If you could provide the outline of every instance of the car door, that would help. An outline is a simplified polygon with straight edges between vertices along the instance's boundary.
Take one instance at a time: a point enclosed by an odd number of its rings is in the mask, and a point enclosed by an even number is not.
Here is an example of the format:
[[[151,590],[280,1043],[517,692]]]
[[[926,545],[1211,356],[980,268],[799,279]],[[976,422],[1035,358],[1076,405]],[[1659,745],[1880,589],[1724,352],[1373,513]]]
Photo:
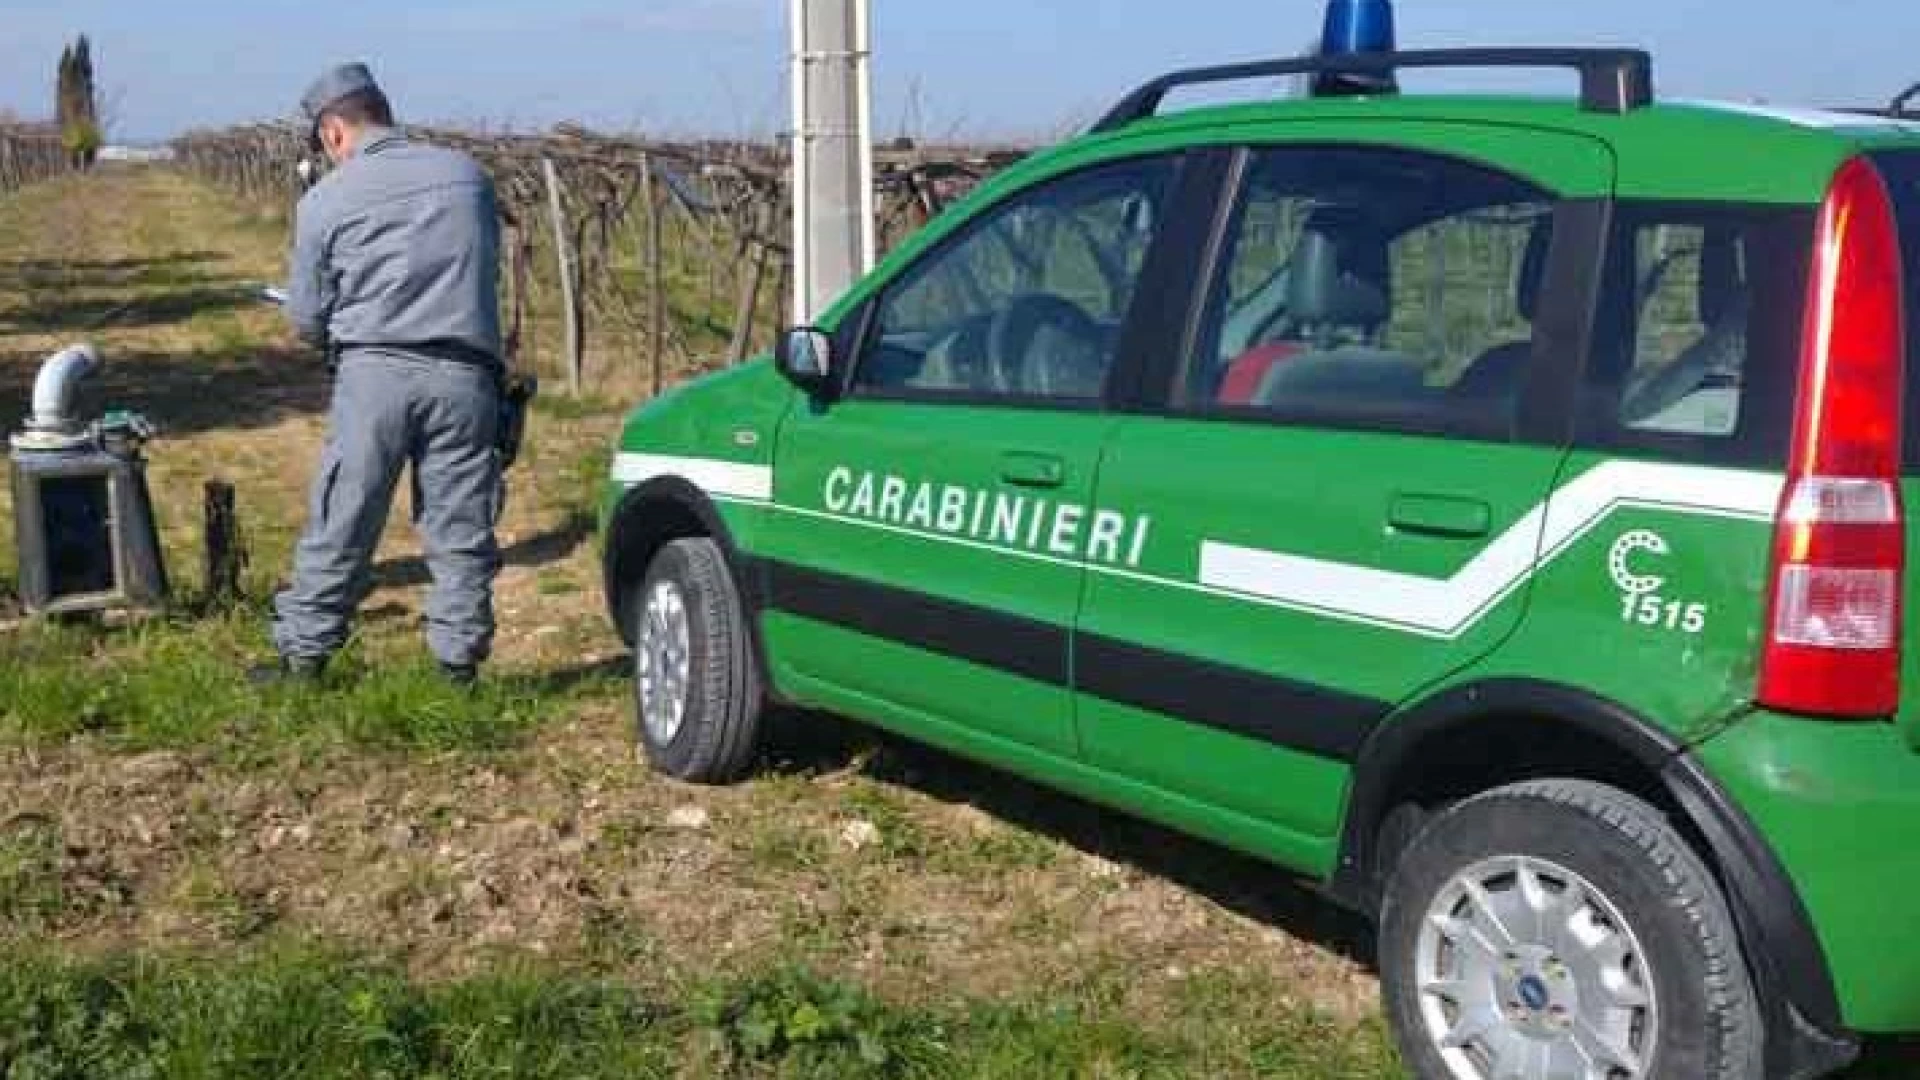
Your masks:
[[[796,687],[810,701],[939,739],[956,729],[1068,756],[1076,753],[1067,646],[1088,557],[1113,557],[1134,541],[1135,521],[1100,509],[1093,500],[1096,463],[1114,420],[1103,404],[1139,278],[1170,197],[1177,166],[1174,158],[1154,157],[1095,166],[1030,186],[1006,198],[896,272],[870,301],[858,333],[846,392],[832,403],[798,410],[782,425],[775,456],[775,513],[767,535],[769,602],[762,629],[782,684]]]
[[[1612,181],[1608,155],[1600,144],[1541,132],[1503,137],[1479,132],[1480,161],[1388,145],[1274,145],[1246,151],[1193,332],[1170,352],[1160,400],[1116,427],[1103,463],[1097,499],[1153,519],[1141,565],[1113,573],[1094,566],[1074,648],[1082,740],[1091,763],[1277,830],[1262,842],[1305,868],[1327,869],[1351,761],[1369,732],[1398,704],[1495,647],[1520,618],[1550,486],[1564,454],[1564,368],[1576,362],[1584,236]],[[1525,179],[1525,154],[1555,163],[1553,184]]]

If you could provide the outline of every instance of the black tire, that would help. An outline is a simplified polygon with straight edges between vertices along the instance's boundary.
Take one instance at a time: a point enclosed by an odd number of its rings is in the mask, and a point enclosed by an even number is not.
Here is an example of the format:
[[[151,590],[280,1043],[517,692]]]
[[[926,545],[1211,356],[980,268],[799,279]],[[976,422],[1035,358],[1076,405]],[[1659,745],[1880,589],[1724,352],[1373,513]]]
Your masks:
[[[1621,1075],[1658,1080],[1757,1080],[1762,1076],[1764,1035],[1747,966],[1725,898],[1707,867],[1657,810],[1638,798],[1605,785],[1577,780],[1540,780],[1503,787],[1460,802],[1435,817],[1409,844],[1389,879],[1380,917],[1379,964],[1387,1013],[1405,1059],[1418,1077],[1449,1080],[1485,1067],[1472,1057],[1492,1044],[1482,1040],[1463,1050],[1465,1072],[1450,1065],[1422,1007],[1420,976],[1421,935],[1432,907],[1484,860],[1518,856],[1571,871],[1604,897],[1633,932],[1644,966],[1628,965],[1641,985],[1650,985],[1657,1010],[1649,1032],[1646,1012],[1612,1002],[1642,1028],[1627,1041],[1642,1055],[1638,1069]],[[1496,958],[1493,979],[1461,979],[1462,997],[1485,985],[1521,1009],[1522,1022],[1498,1025],[1506,1032],[1531,1023],[1577,1023],[1591,957],[1568,963],[1555,956],[1508,967]],[[1442,947],[1446,978],[1473,970],[1471,957],[1506,947],[1490,932],[1494,946]],[[1468,1008],[1442,994],[1432,998],[1441,1023],[1467,1029]],[[1566,882],[1535,878],[1547,885],[1535,895],[1561,901]],[[1564,1028],[1548,1027],[1548,1040]],[[1484,911],[1483,901],[1464,902]],[[1467,908],[1446,908],[1450,916]]]
[[[765,703],[761,679],[740,594],[720,548],[709,538],[680,539],[663,546],[650,563],[645,577],[625,604],[635,646],[634,690],[636,738],[652,767],[674,778],[695,783],[722,784],[738,780],[750,767],[758,750]],[[677,730],[665,742],[657,738],[647,722],[642,678],[643,628],[649,598],[663,581],[677,590],[684,606],[688,634],[687,667],[683,713]]]

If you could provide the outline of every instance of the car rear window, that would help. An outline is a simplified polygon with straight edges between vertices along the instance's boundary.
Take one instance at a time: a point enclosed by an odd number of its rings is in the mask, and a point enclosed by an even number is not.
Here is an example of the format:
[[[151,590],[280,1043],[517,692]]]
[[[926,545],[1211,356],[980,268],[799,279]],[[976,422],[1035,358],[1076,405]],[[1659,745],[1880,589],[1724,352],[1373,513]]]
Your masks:
[[[1892,194],[1898,226],[1901,230],[1906,294],[1905,312],[1908,335],[1907,372],[1906,468],[1909,473],[1920,471],[1920,151],[1900,151],[1875,155],[1875,160]]]
[[[1687,461],[1777,468],[1786,460],[1814,218],[1813,208],[1624,200],[1617,208],[1579,416],[1579,443],[1584,446]]]

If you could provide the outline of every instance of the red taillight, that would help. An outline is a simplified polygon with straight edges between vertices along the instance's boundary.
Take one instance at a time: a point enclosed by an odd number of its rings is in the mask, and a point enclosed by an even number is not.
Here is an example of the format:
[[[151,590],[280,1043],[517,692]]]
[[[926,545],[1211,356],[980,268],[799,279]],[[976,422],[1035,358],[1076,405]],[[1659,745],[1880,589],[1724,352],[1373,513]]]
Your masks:
[[[1883,717],[1898,708],[1904,525],[1900,488],[1904,337],[1900,248],[1889,195],[1876,169],[1864,159],[1853,159],[1840,168],[1820,213],[1810,286],[1788,483],[1777,518],[1771,594],[1758,696],[1762,705],[1786,711],[1841,717]]]

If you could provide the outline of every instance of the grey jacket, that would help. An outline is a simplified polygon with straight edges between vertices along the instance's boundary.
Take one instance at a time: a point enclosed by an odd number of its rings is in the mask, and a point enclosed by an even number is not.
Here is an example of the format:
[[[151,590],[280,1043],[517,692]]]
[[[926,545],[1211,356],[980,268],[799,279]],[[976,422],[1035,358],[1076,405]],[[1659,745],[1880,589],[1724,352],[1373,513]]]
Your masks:
[[[465,154],[412,142],[395,131],[370,132],[354,155],[316,184],[301,200],[297,210],[286,311],[301,339],[320,348],[380,347],[384,351],[456,354],[498,363],[501,351],[498,299],[499,225],[493,183],[477,163]]]

